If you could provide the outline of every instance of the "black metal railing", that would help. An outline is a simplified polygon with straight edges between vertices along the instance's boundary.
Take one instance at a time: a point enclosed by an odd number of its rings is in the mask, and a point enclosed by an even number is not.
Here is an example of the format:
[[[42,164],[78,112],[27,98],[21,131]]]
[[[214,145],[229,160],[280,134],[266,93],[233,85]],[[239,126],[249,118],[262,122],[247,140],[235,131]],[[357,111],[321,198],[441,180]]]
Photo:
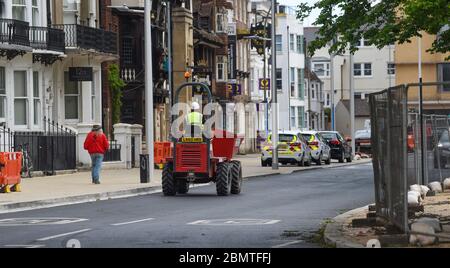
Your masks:
[[[9,44],[13,45],[30,46],[30,35],[29,31],[30,27],[28,22],[21,21],[9,19],[0,19],[0,42]]]
[[[36,27],[32,26],[34,27],[30,27],[30,40],[31,46],[35,49],[49,50],[54,51],[61,52],[65,53],[65,34],[64,30],[47,27]]]
[[[54,175],[55,171],[68,170],[72,170],[76,169],[76,133],[65,127],[48,119],[44,118],[43,127],[43,131],[34,132],[24,131],[13,131],[4,127],[0,127],[0,152],[10,152],[14,151],[18,148],[28,148],[30,157],[33,164],[33,171],[41,171],[48,175]]]
[[[64,30],[65,34],[65,42],[66,48],[75,48],[86,49],[88,50],[93,49],[100,52],[114,54],[118,54],[117,43],[117,34],[113,32],[106,31],[102,29],[90,27],[82,25],[74,24],[66,24],[62,25],[54,25],[54,28]]]
[[[104,162],[116,162],[121,161],[121,145],[116,141],[110,141],[110,145],[108,150],[105,154],[104,158]]]

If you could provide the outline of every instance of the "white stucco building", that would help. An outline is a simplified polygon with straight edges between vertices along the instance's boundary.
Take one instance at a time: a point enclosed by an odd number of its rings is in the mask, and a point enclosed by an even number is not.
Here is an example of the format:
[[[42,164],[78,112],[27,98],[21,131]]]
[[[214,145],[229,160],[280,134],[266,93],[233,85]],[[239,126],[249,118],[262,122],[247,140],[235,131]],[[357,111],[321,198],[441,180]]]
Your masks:
[[[279,108],[279,117],[280,115],[279,126],[280,130],[296,130],[305,128],[307,121],[305,113],[307,104],[305,100],[305,88],[304,73],[305,65],[304,42],[304,31],[302,23],[296,17],[294,9],[287,6],[279,6],[277,16],[277,25],[276,38],[274,46],[277,54],[277,78],[274,82],[277,88]]]

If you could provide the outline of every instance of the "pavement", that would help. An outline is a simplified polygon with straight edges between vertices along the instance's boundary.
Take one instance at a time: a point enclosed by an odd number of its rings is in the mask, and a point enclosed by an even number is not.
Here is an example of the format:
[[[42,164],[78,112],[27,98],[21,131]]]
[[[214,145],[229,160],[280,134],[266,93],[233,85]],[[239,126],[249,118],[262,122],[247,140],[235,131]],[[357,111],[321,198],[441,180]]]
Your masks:
[[[142,196],[19,212],[0,215],[0,248],[59,248],[67,246],[89,248],[271,248],[304,248],[321,247],[314,238],[325,219],[332,218],[352,208],[362,206],[373,200],[372,163],[359,162],[352,165],[340,165],[334,164],[330,167],[280,175],[273,174],[244,180],[242,194],[225,197],[217,197],[214,184],[191,189],[189,194],[172,197],[164,197],[161,192]],[[241,159],[250,165],[255,160]],[[292,168],[282,168],[283,173]],[[273,173],[269,168],[268,173]]]
[[[149,184],[140,184],[140,169],[122,170],[104,170],[102,173],[102,185],[91,185],[90,172],[84,172],[46,177],[39,177],[22,180],[22,192],[18,193],[0,194],[0,214],[31,209],[42,208],[65,205],[128,197],[132,196],[147,195],[161,190],[161,170],[156,170]],[[236,157],[243,163],[243,177],[248,178],[262,176],[282,174],[289,174],[293,172],[326,168],[337,167],[349,164],[341,164],[335,163],[331,166],[316,166],[308,167],[286,166],[282,167],[277,171],[267,168],[261,167],[259,155],[247,155]],[[359,160],[352,164],[365,163],[371,160]]]

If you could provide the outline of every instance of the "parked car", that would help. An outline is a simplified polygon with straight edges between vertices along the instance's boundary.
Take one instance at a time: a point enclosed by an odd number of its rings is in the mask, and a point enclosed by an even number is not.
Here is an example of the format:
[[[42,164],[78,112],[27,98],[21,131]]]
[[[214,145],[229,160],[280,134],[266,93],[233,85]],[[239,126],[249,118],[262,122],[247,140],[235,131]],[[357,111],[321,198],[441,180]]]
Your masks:
[[[434,151],[434,166],[437,170],[439,167],[439,161],[437,160],[440,160],[440,167],[442,168],[446,168],[446,166],[449,162],[450,156],[450,143],[449,130],[444,130],[441,135],[438,143],[437,146]]]
[[[367,130],[360,130],[356,131],[355,136],[355,142],[358,154],[359,153],[363,153],[370,154],[372,153],[371,136],[371,130],[365,129]]]
[[[339,160],[339,163],[343,163],[346,161],[349,163],[351,163],[353,159],[353,155],[352,148],[351,144],[348,143],[351,142],[351,139],[344,139],[340,133],[335,131],[323,131],[325,132],[320,132],[320,134],[325,140],[327,142],[331,149],[331,157],[332,159]]]
[[[278,153],[279,159],[279,163],[284,164],[295,164],[299,166],[310,166],[312,161],[311,154],[309,148],[307,144],[302,137],[298,136],[296,132],[288,131],[284,131],[279,133]],[[267,142],[262,149],[261,163],[263,167],[266,167],[272,165],[273,155],[272,132],[268,137]]]
[[[327,142],[324,139],[317,131],[310,131],[306,132],[302,132],[301,134],[306,141],[307,141],[309,146],[311,150],[311,155],[314,162],[318,165],[322,165],[322,162],[325,162],[325,164],[330,165],[331,163],[331,149]]]

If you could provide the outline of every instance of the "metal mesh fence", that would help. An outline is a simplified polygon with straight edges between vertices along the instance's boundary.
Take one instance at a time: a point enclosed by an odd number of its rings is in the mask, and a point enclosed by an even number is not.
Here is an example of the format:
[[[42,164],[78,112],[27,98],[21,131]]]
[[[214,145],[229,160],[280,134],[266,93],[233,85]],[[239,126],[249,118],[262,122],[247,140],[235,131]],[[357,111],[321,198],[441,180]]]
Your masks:
[[[372,126],[372,138],[376,202],[378,215],[387,219],[401,230],[408,231],[407,204],[407,195],[408,155],[406,143],[407,139],[408,112],[407,105],[407,90],[405,86],[399,86],[377,93],[371,95],[370,99]]]
[[[450,107],[441,104],[443,100],[450,99],[450,92],[438,92],[444,83],[425,83],[421,85],[416,84],[406,85],[390,88],[384,91],[370,95],[370,102],[372,126],[372,136],[375,194],[376,199],[377,215],[388,220],[402,231],[408,232],[408,202],[407,195],[410,186],[414,184],[426,185],[430,182],[436,181],[441,182],[446,178],[450,177],[450,131],[449,127]],[[418,98],[419,92],[418,88],[422,88],[423,98]],[[419,111],[423,111],[422,121]]]

